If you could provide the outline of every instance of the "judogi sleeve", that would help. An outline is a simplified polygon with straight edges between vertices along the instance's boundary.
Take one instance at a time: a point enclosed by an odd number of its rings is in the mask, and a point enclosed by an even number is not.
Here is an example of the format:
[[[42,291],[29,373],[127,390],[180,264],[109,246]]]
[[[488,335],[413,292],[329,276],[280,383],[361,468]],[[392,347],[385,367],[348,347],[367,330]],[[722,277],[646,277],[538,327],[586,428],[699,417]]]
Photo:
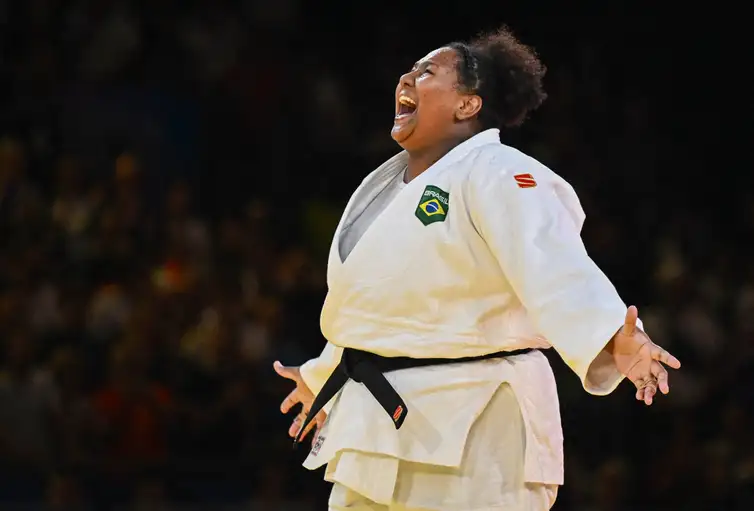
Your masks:
[[[624,378],[617,369],[610,354],[602,350],[624,322],[627,309],[613,285],[587,254],[580,236],[583,213],[573,190],[564,182],[558,182],[548,173],[540,180],[535,176],[502,170],[498,172],[481,172],[469,178],[470,213],[473,224],[493,253],[517,296],[540,333],[545,336],[567,364],[580,378],[586,391],[598,395],[610,394]]]
[[[321,389],[326,381],[340,362],[343,350],[328,342],[319,356],[308,361],[300,367],[300,373],[302,378],[311,391],[316,395]],[[328,414],[335,400],[332,400],[323,408]]]

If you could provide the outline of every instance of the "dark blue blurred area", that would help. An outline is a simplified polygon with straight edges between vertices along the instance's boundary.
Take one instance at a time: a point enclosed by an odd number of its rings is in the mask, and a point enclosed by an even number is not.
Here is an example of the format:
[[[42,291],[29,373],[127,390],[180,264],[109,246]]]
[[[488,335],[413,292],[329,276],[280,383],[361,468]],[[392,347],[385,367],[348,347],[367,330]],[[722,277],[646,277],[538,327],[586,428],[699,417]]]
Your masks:
[[[566,439],[566,482],[555,509],[581,511],[754,510],[754,251],[747,242],[754,233],[753,174],[707,156],[728,144],[720,129],[726,112],[714,102],[723,63],[715,61],[715,24],[708,16],[704,34],[697,23],[649,11],[655,4],[491,2],[304,2],[300,0],[0,0],[0,508],[26,510],[186,509],[325,510],[328,484],[299,466],[303,453],[293,453],[278,403],[290,389],[271,372],[274,358],[297,364],[319,353],[324,341],[318,329],[330,237],[347,198],[366,174],[398,150],[389,137],[396,80],[413,62],[433,48],[505,22],[540,53],[549,70],[546,83],[550,98],[524,127],[503,139],[536,157],[574,184],[588,215],[584,235],[588,250],[627,300],[638,306],[648,332],[684,362],[683,370],[671,376],[672,393],[648,410],[635,403],[628,383],[607,399],[588,396],[554,353]]]

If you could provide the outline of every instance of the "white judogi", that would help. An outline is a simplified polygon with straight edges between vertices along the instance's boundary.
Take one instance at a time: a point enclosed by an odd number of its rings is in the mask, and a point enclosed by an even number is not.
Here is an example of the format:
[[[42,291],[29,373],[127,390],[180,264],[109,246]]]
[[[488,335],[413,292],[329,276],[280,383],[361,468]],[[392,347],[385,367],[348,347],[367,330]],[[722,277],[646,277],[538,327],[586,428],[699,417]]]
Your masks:
[[[500,142],[498,130],[488,130],[465,141],[393,195],[343,261],[340,251],[340,237],[407,165],[407,153],[399,153],[367,177],[351,198],[334,236],[328,264],[328,293],[321,315],[321,328],[328,341],[321,356],[302,365],[301,376],[316,394],[337,364],[344,346],[386,356],[453,358],[482,355],[505,350],[554,347],[581,379],[587,392],[603,395],[612,391],[623,378],[602,349],[622,324],[627,308],[610,282],[588,256],[579,237],[584,215],[572,187],[539,162]],[[328,420],[304,465],[312,470],[328,462],[327,477],[374,502],[387,505],[393,502],[401,462],[460,468],[469,431],[503,383],[508,383],[518,401],[524,426],[523,481],[555,486],[563,483],[562,435],[556,386],[551,369],[543,353],[535,352],[510,358],[396,371],[385,375],[410,408],[400,431],[363,385],[350,381],[330,404]],[[506,420],[503,416],[485,420]]]

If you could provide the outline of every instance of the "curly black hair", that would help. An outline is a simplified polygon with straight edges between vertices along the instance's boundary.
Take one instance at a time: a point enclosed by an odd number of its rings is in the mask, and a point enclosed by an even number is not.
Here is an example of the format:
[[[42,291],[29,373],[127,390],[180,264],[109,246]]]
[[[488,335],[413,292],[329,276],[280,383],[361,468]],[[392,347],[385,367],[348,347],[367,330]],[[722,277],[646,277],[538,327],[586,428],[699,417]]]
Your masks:
[[[505,25],[496,31],[483,34],[468,42],[456,42],[446,45],[458,52],[458,86],[463,92],[480,95],[484,103],[478,117],[482,129],[516,127],[523,123],[528,114],[540,106],[547,96],[543,89],[542,82],[546,69],[532,48],[521,43]]]

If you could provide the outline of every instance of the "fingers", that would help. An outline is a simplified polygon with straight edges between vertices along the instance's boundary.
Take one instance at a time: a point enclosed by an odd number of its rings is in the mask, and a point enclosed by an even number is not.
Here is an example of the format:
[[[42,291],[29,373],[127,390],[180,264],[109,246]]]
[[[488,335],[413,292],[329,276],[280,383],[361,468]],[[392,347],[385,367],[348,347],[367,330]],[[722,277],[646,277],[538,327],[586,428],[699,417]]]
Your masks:
[[[656,361],[659,361],[674,369],[679,369],[681,365],[680,361],[663,348],[655,344],[651,345],[651,358]]]
[[[298,389],[294,389],[282,402],[280,408],[282,413],[286,414],[290,411],[292,407],[301,402],[301,398]]]
[[[669,391],[668,374],[667,370],[657,361],[653,361],[650,370],[652,375],[657,382],[658,389],[664,394],[668,394]]]
[[[282,402],[280,406],[281,413],[287,414],[292,408],[300,403],[302,404],[305,397],[300,389],[302,380],[301,379],[298,367],[287,367],[282,365],[279,361],[275,361],[272,366],[277,374],[296,383],[296,387]],[[289,427],[288,433],[290,437],[294,438],[298,435],[309,411],[302,407],[301,412],[296,416]],[[323,423],[324,413],[320,412],[301,435],[302,439],[308,435],[315,427],[320,428]]]
[[[636,325],[638,317],[638,310],[634,305],[628,307],[625,318],[623,329],[623,333],[627,335],[632,335],[636,329]]]
[[[316,441],[320,434],[326,418],[326,414],[323,412],[319,412],[315,418],[316,426],[316,430],[312,438],[312,447],[314,447]]]
[[[296,438],[298,435],[309,411],[303,409],[296,417],[289,428],[288,433],[291,438]],[[307,426],[300,439],[302,440],[308,436],[313,429],[317,428],[317,432],[323,425],[325,416],[321,411],[315,417]]]
[[[649,341],[643,348],[644,350],[649,349],[649,367],[645,366],[647,359],[646,352],[641,356],[644,361],[641,365],[637,364],[635,367],[642,367],[641,372],[635,371],[640,374],[633,374],[631,379],[637,387],[636,399],[643,402],[647,405],[651,405],[658,390],[663,394],[669,394],[669,375],[667,370],[663,364],[675,369],[680,368],[681,364],[679,360],[662,348]],[[627,314],[627,324],[628,326],[631,314]]]
[[[650,406],[657,391],[657,382],[652,379],[648,380],[644,389],[643,400],[646,405]]]
[[[652,375],[634,382],[637,388],[635,396],[638,401],[643,401],[647,405],[651,405],[658,388],[658,383]]]
[[[289,427],[288,434],[291,438],[295,438],[297,435],[305,418],[305,414],[302,412],[296,416],[292,422],[291,426]]]
[[[274,361],[273,367],[277,374],[287,379],[294,381],[298,381],[298,372],[295,370],[298,368],[284,366],[278,361]]]
[[[637,387],[637,391],[635,396],[637,400],[642,401],[647,405],[651,405],[658,389],[664,394],[669,394],[668,373],[664,366],[659,362],[653,360],[650,365],[649,375],[635,381]]]
[[[315,417],[309,424],[308,424],[302,435],[302,439],[307,437],[312,430],[319,427],[318,419],[317,421]]]

